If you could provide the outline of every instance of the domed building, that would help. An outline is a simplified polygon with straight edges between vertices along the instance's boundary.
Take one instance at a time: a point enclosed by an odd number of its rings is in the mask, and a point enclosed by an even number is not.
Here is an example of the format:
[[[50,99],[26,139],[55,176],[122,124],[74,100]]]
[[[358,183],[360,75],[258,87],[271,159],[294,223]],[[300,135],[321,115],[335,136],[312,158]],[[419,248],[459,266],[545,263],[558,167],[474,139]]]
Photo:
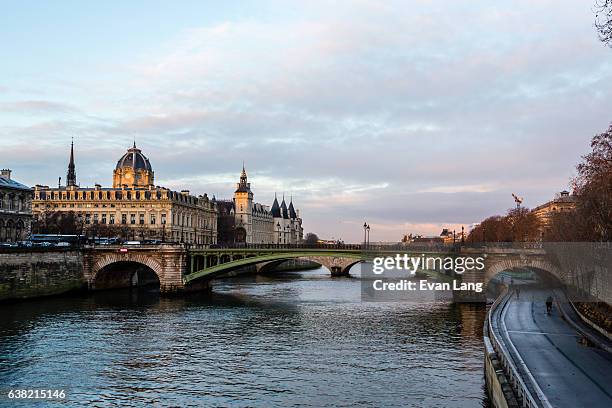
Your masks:
[[[173,191],[167,188],[154,185],[154,173],[150,161],[134,143],[119,159],[113,173],[113,188],[105,188],[98,184],[93,187],[81,187],[77,182],[73,146],[71,146],[70,157],[65,187],[61,185],[61,177],[57,189],[39,185],[35,186],[32,207],[35,219],[39,225],[44,225],[46,217],[58,212],[71,212],[76,214],[81,228],[87,235],[97,237],[120,237],[131,240],[160,240],[166,242],[192,243],[206,245],[217,244],[217,206],[214,200],[210,200],[206,194],[197,196],[191,195],[189,190]]]
[[[133,188],[149,187],[154,185],[154,173],[148,158],[143,154],[141,150],[136,147],[135,141],[133,147],[128,150],[118,161],[113,174],[113,188],[121,188],[126,186]]]

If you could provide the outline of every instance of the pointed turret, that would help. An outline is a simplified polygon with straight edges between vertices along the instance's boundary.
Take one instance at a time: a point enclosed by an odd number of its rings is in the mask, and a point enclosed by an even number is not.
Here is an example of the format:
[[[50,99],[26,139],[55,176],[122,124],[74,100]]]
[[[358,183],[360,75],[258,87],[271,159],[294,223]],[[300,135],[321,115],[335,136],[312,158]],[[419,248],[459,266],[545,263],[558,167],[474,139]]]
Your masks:
[[[74,161],[73,140],[71,143],[70,158],[67,175],[67,185],[68,187],[72,187],[77,185],[76,174],[75,165]]]
[[[247,182],[247,176],[244,163],[243,161],[243,165],[240,177],[240,183],[242,184],[246,184]]]
[[[275,193],[275,196],[273,204],[271,208],[271,213],[274,218],[279,218],[282,216],[281,213],[280,207]]]
[[[289,217],[292,219],[296,219],[297,217],[297,215],[292,202],[292,197],[290,200],[289,208],[288,206]]]
[[[283,219],[289,219],[289,216],[287,207],[285,201],[284,196],[283,194],[283,199],[281,204],[280,207]]]
[[[243,163],[242,171],[241,171],[239,183],[237,183],[237,187],[235,192],[246,192],[251,193],[250,187],[250,183],[248,183],[247,174],[245,169],[244,162]]]

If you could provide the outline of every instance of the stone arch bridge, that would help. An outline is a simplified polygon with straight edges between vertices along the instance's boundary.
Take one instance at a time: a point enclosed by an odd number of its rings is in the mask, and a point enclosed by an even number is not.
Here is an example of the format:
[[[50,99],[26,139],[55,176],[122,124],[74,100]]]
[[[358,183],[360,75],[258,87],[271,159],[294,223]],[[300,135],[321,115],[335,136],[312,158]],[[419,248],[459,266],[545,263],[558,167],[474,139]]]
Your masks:
[[[266,270],[287,260],[302,259],[313,261],[326,267],[333,276],[346,276],[353,265],[376,257],[407,253],[411,256],[453,257],[480,256],[485,257],[485,267],[483,271],[465,272],[460,278],[466,282],[482,282],[486,284],[499,272],[510,269],[523,268],[533,268],[543,271],[564,283],[571,283],[571,279],[547,253],[545,249],[536,245],[529,247],[503,247],[491,246],[476,248],[441,247],[437,248],[415,248],[407,247],[371,249],[363,252],[359,246],[305,248],[307,247],[231,248],[216,249],[206,248],[191,249],[180,245],[164,245],[150,246],[101,246],[84,249],[84,274],[90,289],[96,289],[96,280],[109,266],[122,262],[127,262],[145,267],[153,271],[158,278],[163,293],[203,289],[209,287],[210,281],[237,269],[252,266],[258,272]],[[440,271],[452,275],[452,271]]]

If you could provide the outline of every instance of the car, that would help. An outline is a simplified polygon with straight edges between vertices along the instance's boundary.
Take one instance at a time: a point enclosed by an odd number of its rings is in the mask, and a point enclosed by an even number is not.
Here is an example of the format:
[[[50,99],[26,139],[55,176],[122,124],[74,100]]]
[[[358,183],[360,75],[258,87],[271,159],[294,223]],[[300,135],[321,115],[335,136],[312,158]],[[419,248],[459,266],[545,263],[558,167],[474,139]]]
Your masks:
[[[66,242],[59,242],[54,246],[59,247],[70,247],[71,245],[70,243]]]
[[[124,245],[141,245],[141,241],[126,241],[125,240]]]

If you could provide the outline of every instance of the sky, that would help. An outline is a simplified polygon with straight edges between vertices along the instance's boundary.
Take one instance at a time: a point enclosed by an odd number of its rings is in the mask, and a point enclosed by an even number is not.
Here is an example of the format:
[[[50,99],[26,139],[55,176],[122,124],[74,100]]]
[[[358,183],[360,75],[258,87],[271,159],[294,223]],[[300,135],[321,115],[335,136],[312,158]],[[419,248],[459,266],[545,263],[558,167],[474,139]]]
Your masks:
[[[351,243],[362,240],[364,220],[371,225],[371,241],[398,241],[406,233],[438,235],[442,228],[461,229],[514,206],[511,192],[523,197],[526,207],[536,207],[567,187],[581,155],[588,153],[590,137],[607,129],[612,117],[612,51],[597,40],[592,4],[586,0],[446,1],[440,0],[366,1],[175,1],[83,2],[59,1],[0,2],[0,167],[13,169],[13,178],[25,184],[57,185],[58,177],[65,179],[70,143],[74,137],[78,181],[81,186],[111,185],[113,167],[134,140],[151,161],[157,185],[222,198],[231,198],[244,160],[256,201],[270,205],[276,193],[292,199],[303,217],[305,231]]]

